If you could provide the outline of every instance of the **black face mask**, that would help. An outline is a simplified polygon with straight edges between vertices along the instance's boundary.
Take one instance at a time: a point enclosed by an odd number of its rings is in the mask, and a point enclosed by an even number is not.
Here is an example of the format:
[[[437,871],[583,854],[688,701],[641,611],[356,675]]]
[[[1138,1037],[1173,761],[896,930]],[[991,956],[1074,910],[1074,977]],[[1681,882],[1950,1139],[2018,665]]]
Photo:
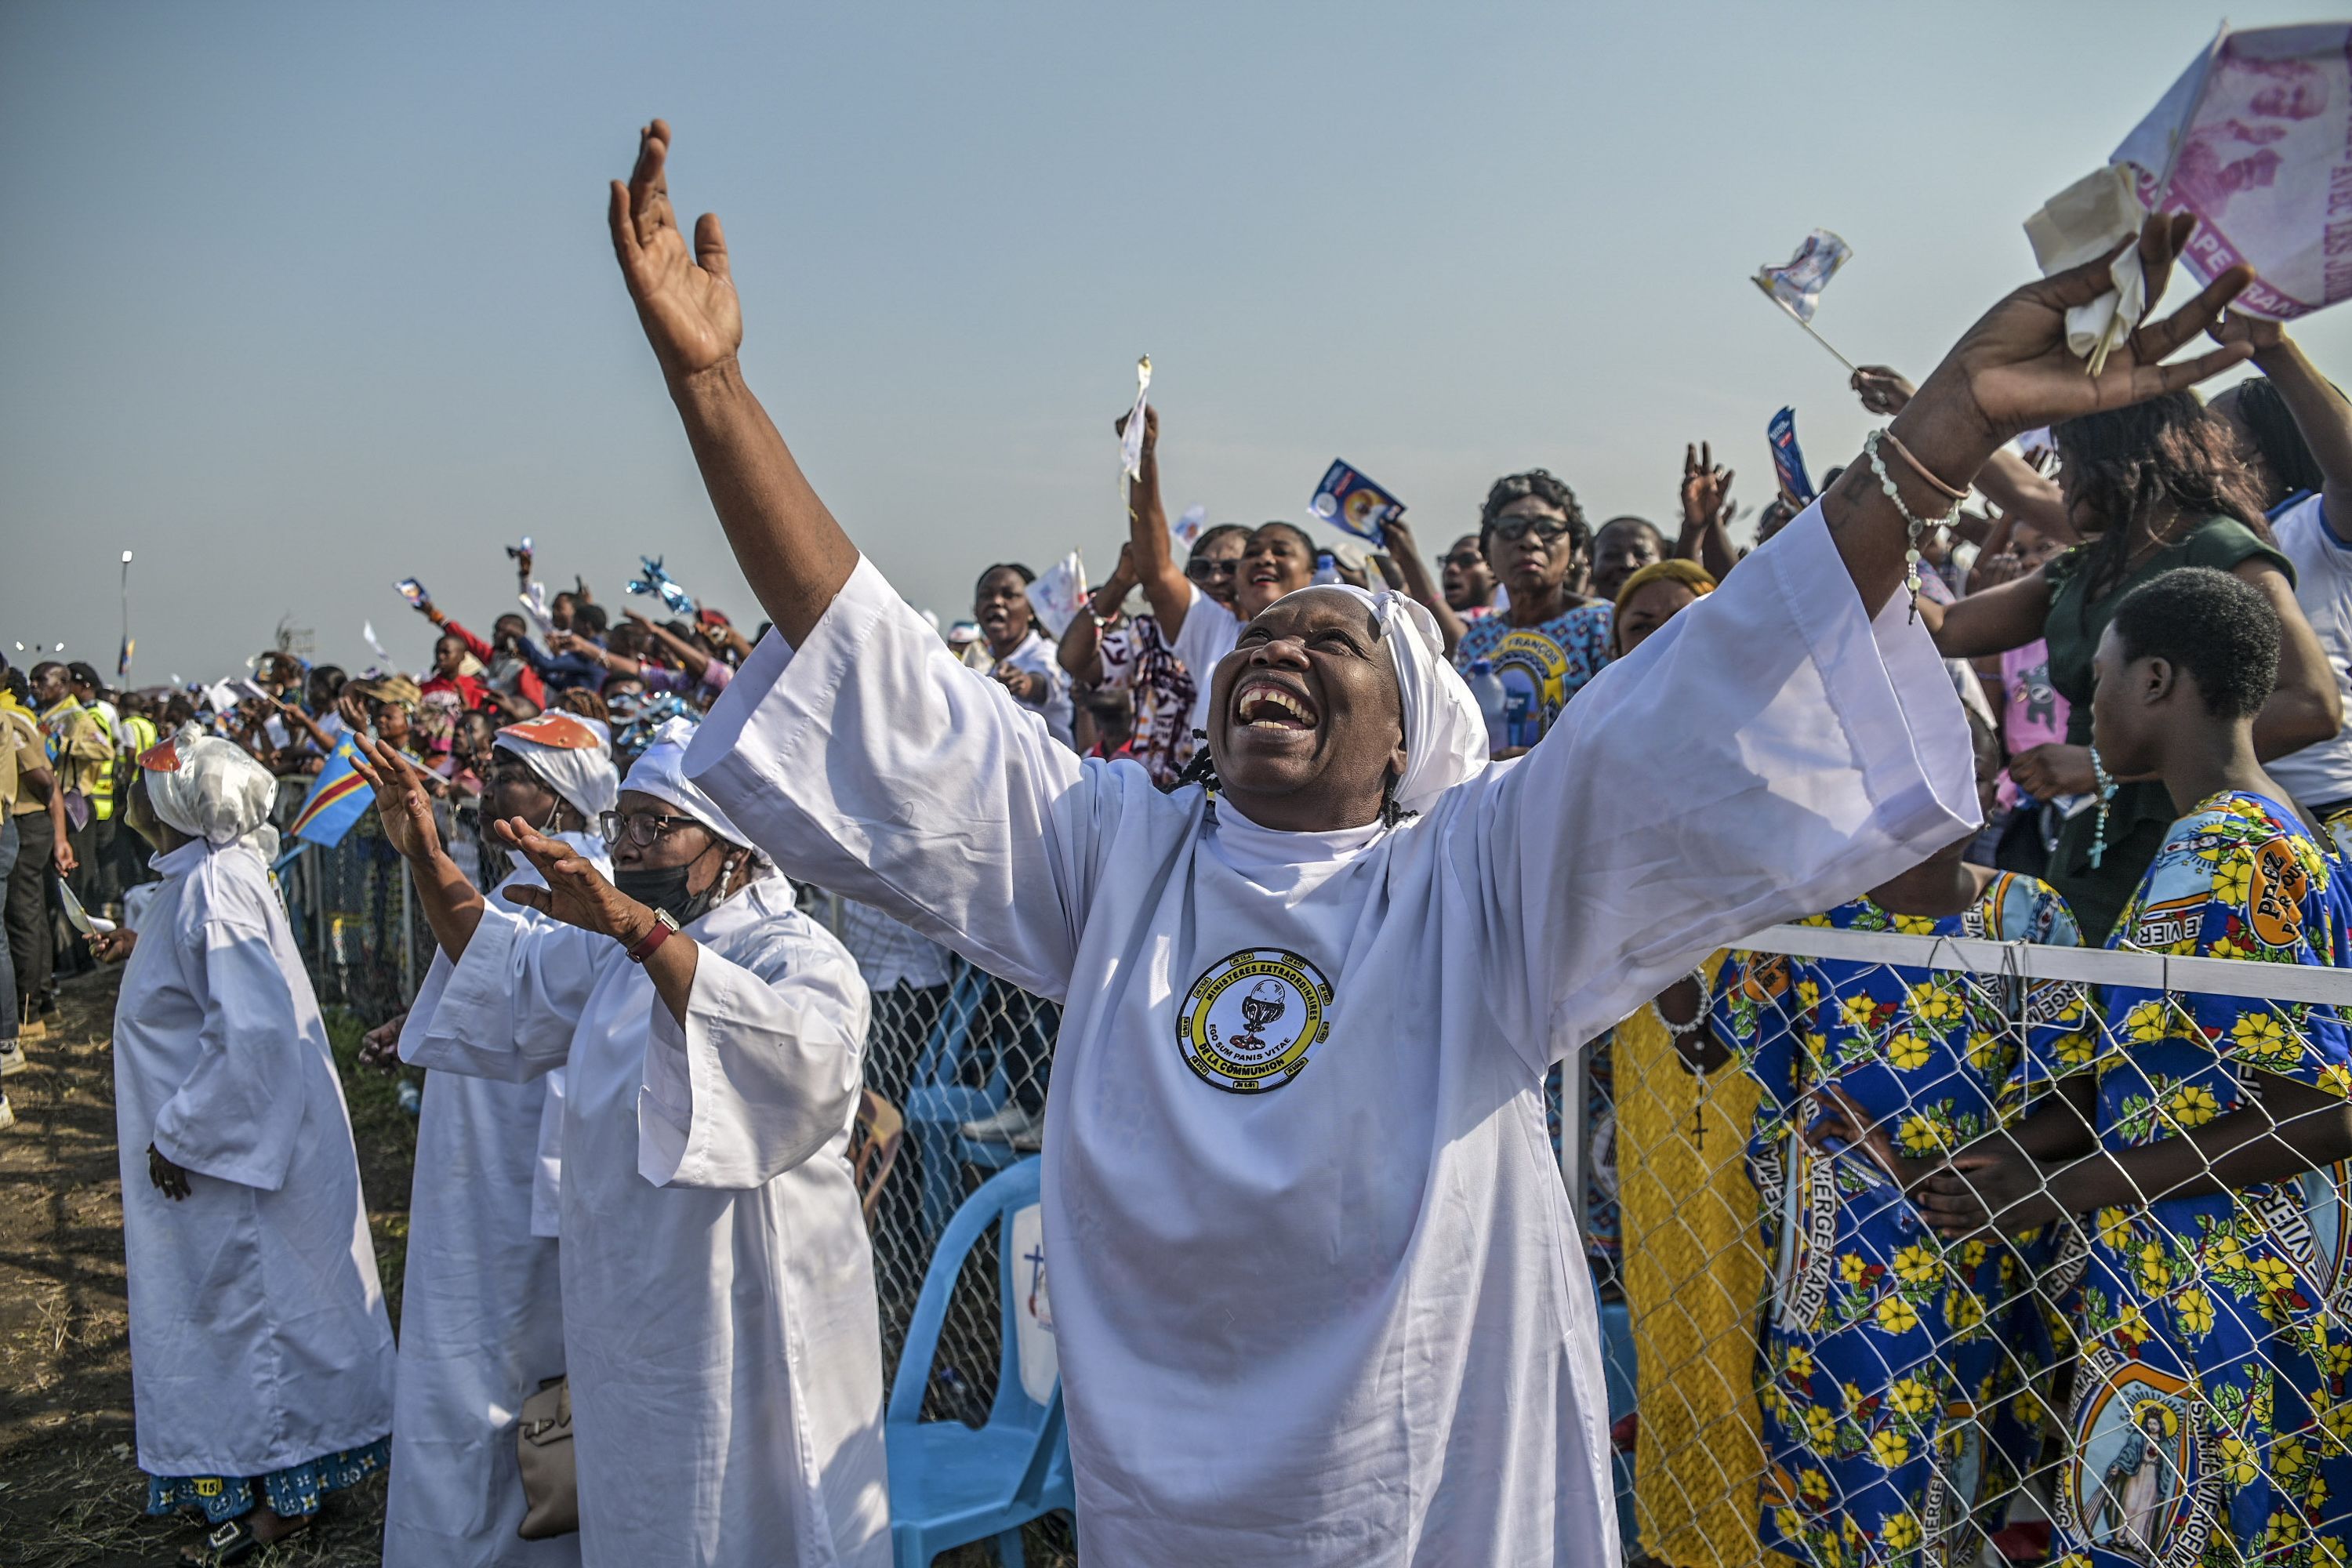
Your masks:
[[[728,878],[724,868],[708,889],[697,895],[688,889],[690,863],[665,868],[616,868],[613,879],[615,889],[625,895],[656,909],[665,910],[682,926],[689,924],[719,901]]]

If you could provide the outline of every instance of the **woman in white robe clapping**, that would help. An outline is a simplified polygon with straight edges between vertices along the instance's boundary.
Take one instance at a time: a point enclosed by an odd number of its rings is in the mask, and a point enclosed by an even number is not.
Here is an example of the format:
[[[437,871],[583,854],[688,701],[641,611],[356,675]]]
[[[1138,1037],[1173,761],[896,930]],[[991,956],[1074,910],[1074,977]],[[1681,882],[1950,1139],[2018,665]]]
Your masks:
[[[525,1510],[515,1430],[522,1400],[565,1369],[553,1175],[545,1167],[560,1154],[561,1070],[514,1080],[429,1069],[419,1117],[404,1276],[395,1423],[383,1537],[384,1568],[565,1568],[581,1561],[576,1535],[526,1541],[518,1532]],[[619,781],[604,722],[559,710],[497,731],[485,810],[493,817],[523,819],[602,871],[610,870],[600,825],[617,802]],[[426,1041],[454,965],[437,951],[400,1034],[403,1059],[433,1068]],[[505,898],[511,888],[544,886],[536,868],[522,858],[491,895],[528,921],[544,919]]]
[[[606,826],[614,877],[521,822],[499,823],[499,835],[528,856],[548,886],[508,889],[531,919],[482,900],[441,848],[422,782],[406,760],[371,743],[366,766],[389,837],[414,867],[421,902],[453,972],[413,1057],[440,1068],[515,1079],[565,1067],[560,1240],[564,1350],[572,1415],[582,1561],[592,1568],[751,1568],[774,1563],[880,1568],[889,1558],[878,1322],[868,1241],[845,1153],[859,1089],[869,1001],[854,963],[680,768],[690,724],[673,720],[632,766]]]

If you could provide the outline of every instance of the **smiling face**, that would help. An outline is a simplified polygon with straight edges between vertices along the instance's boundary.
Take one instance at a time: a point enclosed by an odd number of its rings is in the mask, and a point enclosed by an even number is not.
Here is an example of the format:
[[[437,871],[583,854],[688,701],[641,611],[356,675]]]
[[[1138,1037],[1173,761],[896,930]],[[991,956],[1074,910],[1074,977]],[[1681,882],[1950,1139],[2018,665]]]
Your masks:
[[[1008,567],[999,566],[984,575],[977,585],[973,616],[992,652],[1001,658],[1017,647],[1029,634],[1033,614],[1024,583],[1018,573]]]
[[[1577,591],[1587,564],[1574,546],[1565,510],[1532,494],[1512,501],[1496,513],[1482,535],[1486,556],[1497,578],[1508,588],[1515,602],[1545,603],[1559,591]]]
[[[1358,596],[1339,589],[1312,589],[1285,597],[1244,626],[1235,649],[1218,665],[1212,686],[1210,742],[1221,789],[1251,822],[1291,831],[1323,831],[1367,825],[1379,817],[1387,779],[1404,768],[1402,710],[1395,668],[1369,608]]]
[[[1479,536],[1472,533],[1456,540],[1444,556],[1440,558],[1442,595],[1448,607],[1457,612],[1491,605],[1496,579],[1481,549]]]
[[[1204,541],[1188,558],[1185,575],[1206,597],[1231,609],[1234,603],[1245,536],[1239,532],[1227,532]]]
[[[1246,621],[1259,616],[1277,599],[1311,584],[1315,568],[1313,548],[1303,531],[1288,524],[1267,523],[1252,533],[1244,548],[1233,607],[1236,615]]]

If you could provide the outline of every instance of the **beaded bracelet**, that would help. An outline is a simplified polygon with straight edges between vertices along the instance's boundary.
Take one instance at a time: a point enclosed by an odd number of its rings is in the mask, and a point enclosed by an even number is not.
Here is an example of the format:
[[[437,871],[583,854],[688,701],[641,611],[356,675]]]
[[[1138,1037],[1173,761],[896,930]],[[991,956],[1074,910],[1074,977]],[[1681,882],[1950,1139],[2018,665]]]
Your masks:
[[[1906,502],[1887,469],[1879,450],[1885,430],[1874,430],[1865,437],[1864,453],[1883,490],[1906,523],[1906,587],[1909,595],[1909,619],[1916,622],[1918,600],[1922,586],[1920,542],[1929,521],[1914,513]],[[1937,522],[1948,524],[1957,517],[1959,508],[1957,501]]]

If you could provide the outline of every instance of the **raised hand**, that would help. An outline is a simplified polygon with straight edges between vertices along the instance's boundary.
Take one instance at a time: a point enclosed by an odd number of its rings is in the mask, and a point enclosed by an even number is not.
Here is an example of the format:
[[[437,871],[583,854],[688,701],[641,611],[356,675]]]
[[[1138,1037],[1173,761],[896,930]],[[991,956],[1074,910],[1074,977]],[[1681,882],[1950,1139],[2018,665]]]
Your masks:
[[[2209,337],[2219,344],[2249,343],[2257,355],[2279,346],[2284,342],[2284,323],[2230,310],[2206,330]]]
[[[2111,287],[2109,268],[2121,246],[2106,256],[2021,288],[1995,305],[1956,344],[1904,411],[1905,437],[1923,458],[1946,460],[1945,480],[1963,485],[1994,448],[2021,432],[2185,389],[2252,356],[2252,343],[2234,341],[2178,363],[2166,361],[2221,319],[2227,304],[2252,279],[2252,268],[2241,266],[2221,275],[2187,305],[2165,319],[2142,324],[2110,355],[2096,377],[2065,343],[2066,310],[2093,302]],[[2192,216],[2151,216],[2138,241],[2150,300],[2160,299],[2172,262],[2195,228]]]
[[[546,888],[509,887],[505,893],[512,900],[565,923],[633,945],[649,932],[656,920],[653,910],[618,891],[583,855],[562,841],[542,836],[519,817],[496,821],[495,831],[505,843],[525,855],[546,880]]]
[[[1710,444],[1703,442],[1694,446],[1686,445],[1685,460],[1680,485],[1680,497],[1685,530],[1697,530],[1720,518],[1727,519],[1730,505],[1730,488],[1735,471],[1713,463]]]
[[[1879,365],[1864,365],[1855,370],[1850,379],[1850,387],[1857,393],[1865,410],[1875,416],[1889,417],[1901,411],[1914,395],[1915,389],[1908,380],[1889,367]]]
[[[609,217],[616,257],[643,327],[666,375],[675,381],[733,360],[743,335],[740,304],[730,276],[721,226],[715,214],[704,214],[698,221],[691,251],[677,223],[667,189],[666,166],[671,131],[658,118],[642,131],[638,156],[630,180],[612,182]]]
[[[378,741],[362,735],[356,738],[353,768],[372,787],[385,837],[398,853],[414,864],[425,865],[440,855],[441,847],[424,774],[400,752]]]

